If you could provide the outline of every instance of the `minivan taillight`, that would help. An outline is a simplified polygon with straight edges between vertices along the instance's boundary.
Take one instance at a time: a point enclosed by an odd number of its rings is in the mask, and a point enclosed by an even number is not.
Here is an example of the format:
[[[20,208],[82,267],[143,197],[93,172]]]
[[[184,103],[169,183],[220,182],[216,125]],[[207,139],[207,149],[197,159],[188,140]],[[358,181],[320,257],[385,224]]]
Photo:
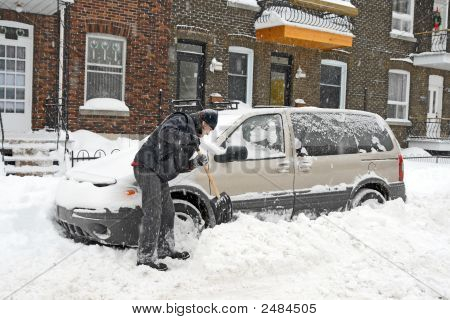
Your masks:
[[[404,179],[404,162],[403,157],[400,153],[398,156],[398,161],[399,177],[399,181],[403,181]]]

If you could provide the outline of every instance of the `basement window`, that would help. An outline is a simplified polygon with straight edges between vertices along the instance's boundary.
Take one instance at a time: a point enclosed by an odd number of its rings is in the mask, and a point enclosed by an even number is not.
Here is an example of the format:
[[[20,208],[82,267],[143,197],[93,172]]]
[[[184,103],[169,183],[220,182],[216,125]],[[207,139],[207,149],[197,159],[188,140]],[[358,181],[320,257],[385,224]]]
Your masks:
[[[85,93],[85,101],[95,98],[111,98],[124,101],[125,74],[126,56],[126,38],[103,34],[87,34],[86,47],[86,70]]]

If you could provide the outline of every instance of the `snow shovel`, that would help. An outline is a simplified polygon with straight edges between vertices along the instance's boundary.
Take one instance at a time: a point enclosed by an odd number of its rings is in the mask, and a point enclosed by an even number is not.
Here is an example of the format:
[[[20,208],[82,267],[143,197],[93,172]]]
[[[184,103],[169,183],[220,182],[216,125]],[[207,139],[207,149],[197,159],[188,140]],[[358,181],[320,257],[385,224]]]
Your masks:
[[[215,180],[213,176],[209,170],[208,165],[204,165],[204,169],[207,175],[214,194],[217,196],[210,201],[211,207],[213,208],[216,220],[216,224],[219,224],[231,221],[233,213],[232,210],[232,204],[230,196],[224,192],[220,193],[217,187]],[[201,153],[198,151],[200,155]]]

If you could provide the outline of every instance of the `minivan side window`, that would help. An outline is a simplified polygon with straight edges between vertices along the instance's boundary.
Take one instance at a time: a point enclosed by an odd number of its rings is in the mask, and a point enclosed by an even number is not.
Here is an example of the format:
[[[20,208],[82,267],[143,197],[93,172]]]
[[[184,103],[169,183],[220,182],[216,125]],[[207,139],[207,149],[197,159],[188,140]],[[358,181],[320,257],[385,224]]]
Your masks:
[[[328,113],[324,112],[312,113],[302,113],[291,113],[291,118],[294,130],[295,140],[295,148],[298,155],[320,156],[346,154],[389,151],[393,149],[394,145],[389,133],[382,120],[370,115],[343,113]]]
[[[268,115],[262,115],[254,116],[244,121],[227,139],[226,146],[245,146],[248,151],[248,155],[247,160],[257,160],[275,158],[285,157],[285,150],[283,128],[281,115],[277,114],[270,114]]]

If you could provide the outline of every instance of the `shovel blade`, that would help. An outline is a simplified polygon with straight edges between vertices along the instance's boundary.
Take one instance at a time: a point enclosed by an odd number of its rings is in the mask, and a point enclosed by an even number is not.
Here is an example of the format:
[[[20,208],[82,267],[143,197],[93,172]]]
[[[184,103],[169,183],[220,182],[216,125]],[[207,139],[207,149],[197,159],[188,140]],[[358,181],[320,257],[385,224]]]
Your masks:
[[[227,222],[231,221],[233,213],[232,206],[232,204],[230,196],[224,192],[220,193],[220,197],[216,197],[211,200],[211,205],[214,211],[216,220],[216,224],[226,223]]]

